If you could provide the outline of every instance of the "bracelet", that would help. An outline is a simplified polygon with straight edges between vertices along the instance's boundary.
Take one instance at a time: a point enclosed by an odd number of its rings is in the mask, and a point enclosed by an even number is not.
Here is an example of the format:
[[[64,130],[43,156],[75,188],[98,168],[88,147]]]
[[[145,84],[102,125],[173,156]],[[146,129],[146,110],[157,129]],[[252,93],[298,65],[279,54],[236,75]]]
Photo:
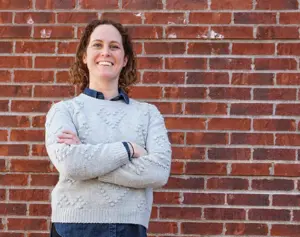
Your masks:
[[[135,152],[133,146],[130,142],[128,142],[130,145],[132,149],[132,154],[131,158],[133,158]]]

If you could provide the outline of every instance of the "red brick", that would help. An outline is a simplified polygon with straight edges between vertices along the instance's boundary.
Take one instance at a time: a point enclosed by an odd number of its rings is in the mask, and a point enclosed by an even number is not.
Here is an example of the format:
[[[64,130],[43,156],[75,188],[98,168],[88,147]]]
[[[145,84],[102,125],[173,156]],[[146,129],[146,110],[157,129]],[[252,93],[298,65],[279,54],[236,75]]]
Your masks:
[[[181,1],[175,0],[167,0],[166,3],[167,1],[166,9],[171,10],[187,10],[194,9],[201,10],[205,10],[209,7],[208,6],[207,0],[200,0],[196,1],[192,0]]]
[[[10,82],[11,80],[11,72],[7,70],[0,70],[0,82]]]
[[[9,193],[9,199],[13,201],[49,201],[49,194],[50,194],[49,190],[31,189],[11,189]]]
[[[208,151],[208,159],[213,160],[250,160],[251,153],[250,149],[242,148],[209,148]]]
[[[35,71],[29,70],[31,71],[16,70],[14,73],[14,81],[17,82],[32,82],[44,83],[53,82],[54,80],[54,75],[53,71],[48,71],[44,70],[42,71]]]
[[[0,237],[24,237],[24,233],[9,232],[0,232]]]
[[[11,23],[12,23],[12,12],[0,12],[0,24]],[[3,0],[0,2],[1,5],[3,2]],[[0,8],[3,9],[1,6],[0,4]]]
[[[189,84],[229,84],[229,77],[228,73],[218,72],[187,72],[187,79],[186,83]]]
[[[226,115],[227,113],[227,105],[224,103],[186,103],[185,106],[185,114],[194,114],[213,115]]]
[[[224,39],[253,39],[253,27],[243,26],[212,26],[211,29],[214,32],[222,36],[222,39],[224,36]]]
[[[32,90],[32,86],[26,86],[8,85],[1,85],[1,97],[31,97]]]
[[[180,193],[176,192],[155,192],[154,195],[154,203],[157,204],[180,204],[181,202],[181,197]]]
[[[68,71],[60,71],[56,72],[56,82],[59,83],[68,83],[70,82],[69,73]]]
[[[34,93],[34,97],[70,97],[75,95],[75,90],[74,86],[35,86]]]
[[[162,88],[160,87],[145,87],[139,86],[137,87],[133,87],[130,89],[130,93],[129,95],[137,99],[158,99],[162,98]]]
[[[270,172],[271,164],[257,163],[258,164],[248,163],[237,163],[235,164],[231,164],[231,175],[236,176],[266,176],[270,175]]]
[[[298,9],[298,4],[297,0],[275,0],[269,1],[261,0],[257,0],[256,9],[257,10],[294,10]]]
[[[191,12],[189,15],[189,23],[194,24],[230,24],[231,20],[231,13],[217,12]]]
[[[169,135],[169,139],[172,144],[184,144],[184,136],[185,136],[183,132],[169,132],[168,135]]]
[[[234,13],[234,23],[237,24],[276,24],[276,13],[269,13],[263,12],[265,13],[244,12],[240,12],[242,13]]]
[[[276,134],[276,145],[283,146],[299,146],[300,144],[300,135],[298,134]]]
[[[75,8],[75,0],[63,0],[65,1],[57,0],[39,0],[37,1],[36,2],[36,9],[70,9]]]
[[[43,130],[12,130],[11,133],[10,140],[13,141],[44,141],[45,137],[45,134]]]
[[[168,69],[195,69],[199,70],[202,69],[206,69],[207,65],[207,60],[204,58],[166,58],[165,61],[165,68]]]
[[[184,84],[184,73],[178,72],[156,72],[152,71],[154,72],[144,72],[143,77],[143,83],[149,83],[153,84],[157,83],[162,84]]]
[[[47,173],[51,172],[50,165],[50,161],[48,160],[28,160],[15,159],[11,160],[11,165],[10,170],[16,172],[35,172],[40,173],[42,172]]]
[[[246,206],[269,206],[270,201],[269,200],[269,195],[261,194],[228,194],[227,196],[227,200],[229,205]]]
[[[179,174],[179,175],[184,173],[185,165],[185,163],[183,162],[172,161],[171,166],[171,170],[170,174],[172,175],[175,174],[173,175]]]
[[[273,200],[272,205],[275,206],[294,206],[298,207],[300,203],[300,195],[273,195]]]
[[[0,206],[0,214],[3,215],[26,215],[26,208],[27,210],[26,204],[8,203],[1,203]]]
[[[208,97],[212,99],[232,99],[245,100],[249,100],[251,96],[250,93],[251,88],[230,88],[218,87],[214,87],[209,89],[209,93]]]
[[[197,160],[204,160],[205,156],[205,150],[204,148],[194,147],[172,147],[172,158],[175,159],[184,159],[188,160],[192,159]]]
[[[13,46],[12,42],[0,42],[0,53],[12,53],[13,47]]]
[[[79,1],[80,8],[83,9],[94,9],[101,10],[114,9],[118,9],[118,1],[116,0],[104,1],[90,0],[88,1]]]
[[[204,179],[202,178],[196,177],[198,178],[190,177],[189,179],[177,177],[170,177],[168,182],[165,186],[165,188],[170,189],[181,189],[196,190],[203,189],[204,187]]]
[[[0,145],[0,155],[3,156],[28,156],[29,154],[29,145],[15,144],[4,144]]]
[[[167,222],[163,221],[165,222],[150,222],[149,225],[149,232],[152,233],[164,233],[168,234],[178,233],[178,229],[177,224],[176,222]]]
[[[204,130],[205,129],[205,125],[206,119],[198,118],[192,118],[174,117],[167,117],[169,118],[165,118],[165,121],[167,129],[189,130],[198,129]]]
[[[298,12],[280,12],[280,21],[279,19],[280,24],[300,24],[300,13]]]
[[[207,189],[211,189],[232,190],[247,190],[249,185],[249,181],[247,179],[233,178],[209,178],[207,181]]]
[[[55,14],[52,12],[17,12],[15,18],[15,23],[20,24],[31,24],[42,23],[46,23],[50,24],[51,23],[55,23]]]
[[[122,24],[140,24],[142,23],[142,19],[141,15],[133,13],[125,12],[103,12],[101,15],[101,19],[108,19],[116,21],[121,23]]]
[[[298,27],[294,27],[272,26],[258,26],[257,31],[257,39],[299,39],[299,36]]]
[[[291,104],[277,104],[276,107],[276,113],[274,114],[279,115],[292,116],[296,116],[300,115],[300,104],[295,104],[289,103]]]
[[[8,1],[4,0],[0,0],[0,9],[11,10],[27,9],[32,8],[32,0],[26,0],[22,1],[16,0],[12,0]]]
[[[243,55],[274,55],[275,51],[275,46],[274,44],[266,43],[233,43],[232,50],[232,54]]]
[[[58,13],[57,14],[57,22],[60,23],[86,23],[98,18],[98,17],[97,13],[77,12],[60,12]]]
[[[300,225],[294,225],[288,224],[284,223],[286,224],[274,224],[272,225],[271,234],[273,236],[297,236],[300,232]]]
[[[20,230],[24,231],[31,230],[41,230],[45,231],[49,228],[47,228],[48,224],[47,223],[47,219],[24,219],[8,218],[7,224],[8,230]]]
[[[48,155],[46,149],[45,145],[43,144],[33,144],[32,147],[32,156],[46,156]]]
[[[9,101],[7,100],[0,100],[0,110],[1,112],[6,111],[8,111],[8,105]]]
[[[150,219],[157,219],[158,217],[158,211],[159,211],[158,207],[154,206],[152,206],[151,214]]]
[[[201,145],[208,144],[227,144],[228,142],[228,135],[225,133],[210,133],[196,132],[194,133],[190,132],[188,133],[187,134],[186,143],[192,145],[198,145],[203,144]]]
[[[188,222],[184,222],[182,223],[181,224],[181,232],[184,234],[197,234],[197,236],[202,235],[216,235],[220,236],[222,234],[223,230],[223,224],[221,223],[206,223],[208,222],[202,223]]]
[[[162,27],[158,26],[134,26],[136,27],[131,26],[129,28],[128,26],[128,31],[132,39],[161,39],[162,37]]]
[[[226,175],[227,173],[227,164],[221,163],[213,163],[205,162],[207,163],[199,162],[187,162],[186,165],[186,169],[185,174],[192,175]]]
[[[46,120],[45,116],[35,116],[33,117],[32,118],[32,126],[35,127],[39,127],[44,128],[45,123],[46,121],[44,120]]]
[[[274,175],[277,176],[294,177],[298,177],[300,173],[299,169],[300,167],[300,165],[298,164],[275,164],[274,169]]]
[[[186,47],[185,43],[181,42],[168,42],[170,43],[162,42],[154,42],[148,43],[150,42],[146,42],[144,43],[145,53],[148,54],[183,54],[185,51],[185,47]]]
[[[196,87],[165,87],[165,92],[164,97],[167,98],[183,98],[198,99],[205,98],[206,96],[206,88]]]
[[[59,42],[58,45],[58,53],[63,54],[75,54],[77,49],[78,43],[79,42]]]
[[[172,102],[150,102],[153,104],[157,106],[159,110],[162,114],[182,114],[182,103]]]
[[[274,85],[273,78],[274,78],[274,74],[270,73],[233,73],[232,75],[232,79],[231,84],[236,85]]]
[[[3,56],[1,57],[0,58],[0,68],[31,68],[32,66],[32,57],[28,56]]]
[[[189,43],[188,46],[188,54],[201,54],[205,55],[209,54],[216,55],[229,54],[229,44],[227,43],[200,43],[196,42],[198,43]]]
[[[19,53],[44,53],[42,54],[49,53],[55,53],[55,42],[29,42],[24,41],[20,42],[16,42],[16,52]]]
[[[7,171],[6,165],[6,161],[4,159],[0,159],[0,171]]]
[[[205,208],[204,211],[204,218],[208,220],[244,220],[246,217],[246,211],[242,209],[238,209],[222,208]]]
[[[0,39],[3,38],[30,38],[31,33],[32,29],[32,27],[28,26],[0,26]]]
[[[250,209],[248,213],[249,219],[250,220],[259,220],[261,221],[265,220],[270,221],[289,221],[290,219],[290,211],[288,210],[283,210],[265,209]]]
[[[4,175],[0,175],[0,184],[4,186],[24,186],[28,184],[28,175],[18,174],[2,174]],[[0,209],[1,211],[1,207]]]
[[[273,136],[273,134],[255,133],[232,133],[231,138],[231,144],[238,144],[257,145],[274,145]]]
[[[300,43],[279,43],[278,45],[277,52],[278,50],[278,55],[293,55],[300,56]]]
[[[254,61],[256,70],[296,70],[297,68],[297,62],[295,59],[287,58],[267,58],[269,59],[263,58],[256,58]]]
[[[283,191],[290,191],[294,189],[294,182],[293,180],[275,179],[253,179],[252,182],[252,189],[255,190],[264,190]]]
[[[167,26],[166,29],[166,38],[173,39],[206,39],[207,37],[208,31],[208,27],[198,26]]]
[[[176,219],[195,220],[200,220],[201,218],[201,208],[191,207],[160,207],[159,211],[160,215],[159,214],[160,218],[167,219]]]
[[[184,193],[183,196],[184,194],[183,204],[200,205],[224,205],[225,203],[225,195],[223,194],[205,193]]]
[[[281,119],[255,119],[253,122],[253,126],[254,130],[267,131],[295,131],[296,129],[296,127],[295,120]]]
[[[8,130],[0,130],[0,141],[8,141]]]
[[[50,216],[51,214],[51,206],[48,204],[30,204],[29,209],[29,215],[32,216]]]
[[[139,57],[137,61],[137,69],[162,69],[163,61],[162,57]]]
[[[253,104],[255,103],[247,104],[243,103],[239,103],[237,104],[231,104],[230,110],[230,114],[235,115],[272,115],[273,111],[273,105],[271,104]]]
[[[254,99],[257,100],[296,100],[296,89],[283,89],[285,88],[277,89],[273,89],[262,88],[258,89],[254,89]]]
[[[171,13],[165,12],[161,13],[157,12],[146,12],[144,13],[145,17],[145,24],[183,24],[187,21],[185,21],[185,17],[183,13]]]
[[[266,224],[247,223],[226,223],[225,225],[226,231],[226,235],[238,235],[243,236],[262,235],[267,235],[268,233],[268,225]]]
[[[163,7],[162,1],[160,0],[149,1],[141,0],[123,0],[122,4],[122,8],[124,9],[137,10],[147,10],[158,9],[162,9]]]
[[[291,149],[262,149],[258,148],[253,150],[253,159],[256,160],[295,160],[296,158],[296,151]]]
[[[74,38],[74,28],[71,26],[35,26],[34,31],[34,38],[41,39],[70,39]]]
[[[6,196],[6,190],[4,189],[0,189],[0,200],[5,200]],[[1,232],[0,231],[0,233],[1,233]],[[1,236],[1,235],[0,234],[0,236]]]
[[[35,67],[38,68],[69,68],[72,64],[74,60],[74,58],[72,57],[45,57],[39,56],[35,58]],[[47,61],[47,64],[45,64],[45,61]]]
[[[208,120],[208,130],[250,130],[251,128],[251,120],[249,119],[245,119],[227,118],[211,118],[209,119]]]
[[[217,0],[211,0],[211,9],[214,10],[251,10],[252,8],[252,0],[246,0],[242,1],[236,0],[225,0],[221,1]]]
[[[245,69],[246,70],[250,70],[251,68],[251,59],[241,58],[212,58],[210,59],[209,60],[210,68],[213,69],[218,69],[237,70],[241,70]]]

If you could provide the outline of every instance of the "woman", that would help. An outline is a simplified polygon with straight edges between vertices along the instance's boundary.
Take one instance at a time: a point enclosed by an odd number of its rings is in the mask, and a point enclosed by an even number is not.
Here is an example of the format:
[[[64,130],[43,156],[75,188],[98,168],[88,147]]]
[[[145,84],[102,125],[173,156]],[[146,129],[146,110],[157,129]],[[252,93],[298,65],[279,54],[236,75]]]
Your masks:
[[[59,173],[59,180],[52,192],[52,223],[51,236],[72,237],[144,237],[149,223],[153,197],[153,189],[165,185],[170,174],[171,150],[163,118],[155,106],[147,103],[142,103],[128,97],[128,87],[136,82],[135,58],[129,36],[121,24],[106,20],[95,20],[86,27],[81,39],[77,50],[75,62],[71,69],[71,76],[74,84],[81,86],[82,93],[76,97],[66,101],[62,101],[53,105],[47,115],[46,124],[46,146],[49,157]]]

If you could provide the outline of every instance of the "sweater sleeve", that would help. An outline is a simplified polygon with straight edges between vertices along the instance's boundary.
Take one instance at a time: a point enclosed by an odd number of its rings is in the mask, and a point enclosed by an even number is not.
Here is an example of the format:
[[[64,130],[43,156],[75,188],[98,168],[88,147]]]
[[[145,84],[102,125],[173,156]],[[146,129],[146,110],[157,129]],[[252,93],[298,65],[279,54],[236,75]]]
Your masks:
[[[77,180],[85,180],[92,179],[110,172],[129,162],[128,155],[124,146],[121,142],[97,144],[96,145],[88,144],[71,145],[63,144],[57,142],[57,136],[64,130],[70,130],[77,134],[78,134],[70,113],[64,102],[59,102],[50,109],[46,117],[46,135],[45,139],[46,147],[49,157],[55,167],[61,175]]]
[[[155,106],[149,104],[149,108],[150,118],[147,137],[146,144],[146,148],[148,155],[133,159],[132,162],[125,165],[105,175],[98,178],[101,182],[106,182],[133,188],[157,188],[161,187],[167,183],[170,174],[171,156],[171,146],[168,137],[163,117]]]

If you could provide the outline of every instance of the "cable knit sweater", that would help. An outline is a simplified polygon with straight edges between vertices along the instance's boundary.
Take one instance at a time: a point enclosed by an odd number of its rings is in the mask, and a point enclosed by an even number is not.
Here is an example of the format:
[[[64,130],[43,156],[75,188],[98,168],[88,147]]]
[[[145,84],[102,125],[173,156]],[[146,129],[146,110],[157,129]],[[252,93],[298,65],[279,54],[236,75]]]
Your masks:
[[[59,180],[52,192],[52,222],[73,223],[117,223],[140,224],[148,228],[153,198],[153,188],[157,188],[166,184],[170,173],[171,155],[171,149],[163,118],[155,106],[147,103],[139,102],[131,98],[129,105],[121,101],[99,100],[81,93],[75,98],[57,103],[48,112],[46,122],[46,146],[49,157],[59,173]],[[122,143],[124,141],[137,143],[148,151],[147,155],[129,160],[127,151]],[[71,130],[77,134],[82,143],[78,145],[57,144],[57,136],[64,130]]]

